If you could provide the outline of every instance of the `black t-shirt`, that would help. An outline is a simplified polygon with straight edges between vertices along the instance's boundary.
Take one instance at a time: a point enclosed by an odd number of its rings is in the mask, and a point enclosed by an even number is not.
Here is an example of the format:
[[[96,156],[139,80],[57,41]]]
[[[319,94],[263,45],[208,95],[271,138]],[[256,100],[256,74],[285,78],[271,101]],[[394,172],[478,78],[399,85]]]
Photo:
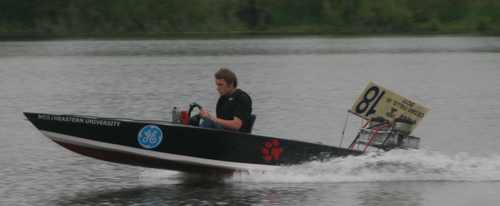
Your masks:
[[[246,132],[249,122],[250,117],[252,110],[252,101],[249,95],[245,92],[239,89],[237,89],[232,95],[228,96],[223,95],[219,99],[217,103],[216,112],[218,118],[226,120],[233,120],[235,116],[239,118],[242,122],[242,125],[239,130],[241,132]]]

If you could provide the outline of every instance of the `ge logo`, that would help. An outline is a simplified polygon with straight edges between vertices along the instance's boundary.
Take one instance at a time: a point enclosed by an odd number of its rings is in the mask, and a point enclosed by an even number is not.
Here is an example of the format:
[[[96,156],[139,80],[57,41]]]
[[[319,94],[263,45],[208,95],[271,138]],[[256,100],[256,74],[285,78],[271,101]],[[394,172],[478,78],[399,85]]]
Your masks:
[[[160,144],[162,140],[163,136],[162,132],[160,128],[154,125],[147,125],[141,129],[138,135],[138,141],[141,146],[148,149],[154,148]]]

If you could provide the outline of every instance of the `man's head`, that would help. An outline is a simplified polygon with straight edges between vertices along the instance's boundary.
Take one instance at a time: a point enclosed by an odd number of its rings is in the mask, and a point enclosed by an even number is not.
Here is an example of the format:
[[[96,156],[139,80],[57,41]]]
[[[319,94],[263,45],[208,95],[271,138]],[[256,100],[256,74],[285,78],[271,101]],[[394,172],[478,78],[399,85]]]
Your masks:
[[[233,71],[227,68],[222,68],[217,72],[214,74],[216,80],[217,90],[219,91],[220,95],[229,95],[233,93],[236,89],[237,85],[237,78]]]

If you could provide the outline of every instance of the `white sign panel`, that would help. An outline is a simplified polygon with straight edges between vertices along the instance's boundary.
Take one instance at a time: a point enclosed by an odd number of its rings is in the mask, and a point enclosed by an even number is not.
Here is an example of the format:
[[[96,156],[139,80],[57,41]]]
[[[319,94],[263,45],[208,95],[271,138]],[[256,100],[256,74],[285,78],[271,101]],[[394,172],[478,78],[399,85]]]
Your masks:
[[[425,115],[429,109],[428,108],[413,101],[397,94],[383,87],[372,82],[371,81],[349,111],[360,116],[368,119],[376,117],[380,117],[392,121],[396,118],[401,118],[410,120],[414,122],[412,129],[413,131]]]

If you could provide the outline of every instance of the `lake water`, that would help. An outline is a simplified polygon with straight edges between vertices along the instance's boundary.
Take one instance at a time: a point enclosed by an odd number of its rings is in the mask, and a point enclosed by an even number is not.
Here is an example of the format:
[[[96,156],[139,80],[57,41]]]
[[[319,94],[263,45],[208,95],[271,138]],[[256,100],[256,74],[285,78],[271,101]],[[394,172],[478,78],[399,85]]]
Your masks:
[[[0,140],[0,205],[385,205],[496,205],[500,199],[500,126],[500,37],[454,36],[335,37],[323,36],[233,36],[205,37],[201,35],[194,38],[111,38],[82,37],[78,38],[5,40],[0,42]],[[174,106],[186,110],[190,102],[197,102],[214,114],[218,95],[212,75],[221,67],[229,67],[238,75],[240,88],[252,95],[254,113],[258,116],[253,130],[255,134],[307,141],[346,147],[352,140],[362,123],[359,118],[347,113],[370,80],[431,109],[413,133],[422,138],[419,151],[397,151],[336,159],[326,162],[314,162],[282,168],[274,172],[241,174],[225,178],[197,176],[172,171],[151,169],[110,163],[78,155],[57,145],[44,136],[24,118],[22,112],[34,112],[148,119],[170,119],[170,111]],[[345,121],[347,126],[342,140]]]

